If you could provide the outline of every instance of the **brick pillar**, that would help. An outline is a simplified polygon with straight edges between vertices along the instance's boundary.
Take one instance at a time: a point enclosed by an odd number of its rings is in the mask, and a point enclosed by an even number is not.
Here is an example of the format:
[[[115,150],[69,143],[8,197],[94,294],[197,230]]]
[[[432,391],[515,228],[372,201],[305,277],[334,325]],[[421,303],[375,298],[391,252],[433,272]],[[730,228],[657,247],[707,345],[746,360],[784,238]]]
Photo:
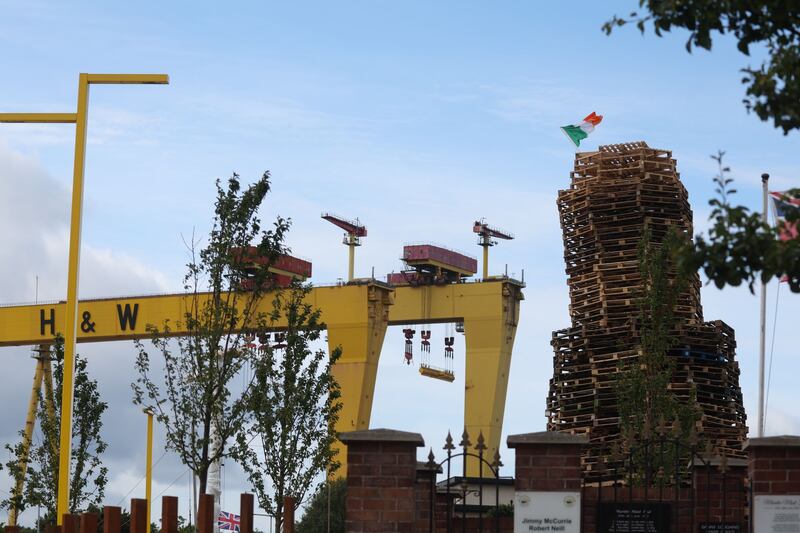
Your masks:
[[[520,491],[581,491],[581,450],[588,442],[587,437],[546,431],[508,436],[507,446],[516,450],[515,471],[515,490]]]
[[[515,449],[515,491],[548,491],[581,492],[582,481],[581,454],[588,441],[588,437],[556,432],[544,432],[512,435],[507,438],[507,447]],[[594,532],[594,516],[592,512],[589,527],[584,527],[581,531]],[[581,501],[582,511],[580,515],[583,522],[586,518],[586,502]]]
[[[748,453],[748,469],[754,495],[773,495],[800,494],[800,436],[777,436],[775,437],[754,438],[746,441],[744,448]]]
[[[767,504],[765,496],[777,497],[790,495],[795,496],[800,495],[800,436],[780,436],[748,439],[743,448],[748,452],[748,470],[753,496],[753,514],[754,528],[771,526],[768,512],[763,516],[759,516],[761,504]]]
[[[442,468],[438,466],[430,466],[425,462],[417,462],[415,485],[415,524],[414,531],[428,531],[431,523],[431,513],[433,505],[433,516],[434,532],[436,529],[436,491],[435,486],[437,474],[442,473]]]
[[[745,484],[748,462],[742,459],[734,458],[723,458],[716,456],[704,458],[704,461],[694,460],[692,466],[693,485],[695,489],[694,500],[694,530],[698,529],[700,523],[716,523],[721,522],[739,524],[743,532],[747,526],[745,512],[747,505],[747,495],[745,491]]]
[[[376,531],[385,532],[414,531],[416,499],[415,488],[417,472],[416,448],[425,445],[421,434],[385,429],[375,429],[342,433],[339,440],[347,446],[347,460],[346,529],[349,533]]]

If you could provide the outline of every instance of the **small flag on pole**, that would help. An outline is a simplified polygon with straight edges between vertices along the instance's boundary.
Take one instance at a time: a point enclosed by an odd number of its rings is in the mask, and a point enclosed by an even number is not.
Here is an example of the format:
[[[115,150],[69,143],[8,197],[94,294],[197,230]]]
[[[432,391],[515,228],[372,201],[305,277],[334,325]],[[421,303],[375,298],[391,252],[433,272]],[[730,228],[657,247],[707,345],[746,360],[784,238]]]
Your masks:
[[[798,227],[798,222],[791,222],[787,220],[787,214],[793,211],[800,214],[800,198],[795,198],[787,194],[787,192],[770,192],[769,196],[776,225],[779,229],[779,237],[781,241],[786,241],[798,238],[800,234]],[[789,281],[788,276],[783,276],[780,281],[785,282]]]
[[[220,531],[236,532],[240,532],[240,515],[220,511],[217,522],[217,524],[219,527]]]
[[[597,115],[594,111],[591,114],[585,117],[581,123],[572,125],[563,126],[561,129],[570,140],[574,143],[576,147],[580,147],[580,141],[587,138],[589,133],[591,133],[598,124],[602,121],[603,117],[602,115]]]
[[[780,229],[779,238],[783,241],[791,240],[798,237],[799,234],[797,222],[790,222],[786,220],[787,214],[793,211],[800,214],[800,198],[795,198],[787,194],[787,192],[770,192],[769,195],[776,224]]]

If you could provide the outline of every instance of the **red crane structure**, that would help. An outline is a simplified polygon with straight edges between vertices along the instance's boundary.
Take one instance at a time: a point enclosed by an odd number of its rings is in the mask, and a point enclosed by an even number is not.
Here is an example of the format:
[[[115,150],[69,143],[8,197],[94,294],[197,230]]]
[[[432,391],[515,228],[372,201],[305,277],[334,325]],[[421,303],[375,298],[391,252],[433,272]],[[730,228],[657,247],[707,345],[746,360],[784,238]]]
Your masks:
[[[473,228],[473,232],[478,234],[478,245],[483,247],[483,279],[488,279],[488,248],[495,245],[499,242],[495,239],[512,240],[515,238],[513,234],[490,225],[483,218],[474,222]]]
[[[357,218],[354,220],[347,219],[332,213],[322,213],[321,218],[326,220],[345,231],[343,243],[349,247],[348,281],[352,281],[354,277],[354,261],[355,247],[362,245],[360,239],[367,236],[367,229]]]

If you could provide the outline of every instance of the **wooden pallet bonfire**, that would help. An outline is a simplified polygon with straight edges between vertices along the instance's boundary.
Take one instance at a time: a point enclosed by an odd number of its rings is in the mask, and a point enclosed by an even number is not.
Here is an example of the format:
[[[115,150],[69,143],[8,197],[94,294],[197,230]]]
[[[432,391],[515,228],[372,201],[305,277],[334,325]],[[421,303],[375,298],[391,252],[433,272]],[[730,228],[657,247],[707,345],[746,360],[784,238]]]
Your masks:
[[[604,471],[608,453],[621,443],[615,384],[621,365],[639,358],[640,348],[636,325],[639,314],[638,300],[642,294],[637,249],[646,223],[650,229],[653,242],[660,242],[671,227],[692,235],[692,213],[671,152],[648,147],[644,142],[600,146],[599,152],[577,153],[570,188],[559,192],[558,201],[570,298],[571,327],[553,332],[551,343],[554,349],[554,372],[548,398],[548,430],[588,435],[591,443],[583,459],[584,473],[589,481]],[[735,457],[743,457],[741,448],[747,432],[735,352],[736,343],[733,330],[722,321],[704,322],[700,299],[700,281],[697,275],[678,299],[674,332],[678,342],[670,353],[676,364],[670,389],[681,399],[688,400],[693,390],[703,414],[698,425],[699,440],[710,442],[719,453]]]

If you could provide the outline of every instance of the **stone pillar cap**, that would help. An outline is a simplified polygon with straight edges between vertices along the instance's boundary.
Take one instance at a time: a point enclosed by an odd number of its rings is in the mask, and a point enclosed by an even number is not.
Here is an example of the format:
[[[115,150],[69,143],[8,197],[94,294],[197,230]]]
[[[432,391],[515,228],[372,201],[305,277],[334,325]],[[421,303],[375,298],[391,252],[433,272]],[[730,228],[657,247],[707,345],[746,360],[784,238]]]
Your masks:
[[[357,442],[375,442],[398,443],[404,443],[413,444],[418,447],[424,446],[424,440],[421,434],[416,433],[383,428],[375,428],[377,429],[362,430],[347,432],[339,434],[339,440],[346,444]]]
[[[717,467],[722,466],[723,460],[721,456],[717,455],[702,455],[704,456],[693,457],[689,462],[689,467],[702,467],[713,466]],[[747,467],[748,465],[748,460],[743,458],[733,457],[727,457],[724,462],[728,468]]]
[[[782,435],[780,436],[774,436],[748,439],[743,446],[743,450],[752,447],[800,447],[800,436],[788,435]]]
[[[520,445],[529,444],[552,444],[575,445],[584,445],[588,444],[589,440],[585,435],[576,435],[554,431],[543,431],[523,434],[511,435],[507,437],[507,447],[514,448]]]

